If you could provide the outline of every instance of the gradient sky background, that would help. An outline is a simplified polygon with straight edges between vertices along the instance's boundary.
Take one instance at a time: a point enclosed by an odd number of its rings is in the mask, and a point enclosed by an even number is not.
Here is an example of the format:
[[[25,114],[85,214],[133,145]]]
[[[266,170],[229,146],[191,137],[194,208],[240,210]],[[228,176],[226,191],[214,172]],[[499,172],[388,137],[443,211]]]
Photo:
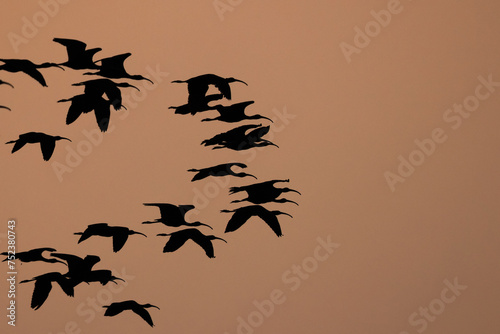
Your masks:
[[[247,322],[246,332],[265,333],[497,333],[500,290],[498,204],[500,180],[498,174],[500,86],[479,90],[488,95],[466,119],[446,111],[474,95],[482,77],[500,81],[498,1],[401,1],[387,26],[371,32],[370,42],[346,59],[340,43],[355,45],[356,27],[377,29],[372,12],[384,11],[395,1],[236,1],[220,0],[232,9],[218,14],[213,1],[70,1],[64,4],[50,0],[4,4],[0,22],[2,58],[26,58],[38,63],[66,61],[65,47],[51,41],[55,37],[77,39],[103,49],[94,59],[132,52],[125,65],[129,73],[146,75],[156,83],[132,82],[142,89],[139,95],[125,88],[127,111],[112,112],[110,129],[97,144],[89,144],[86,134],[98,132],[93,114],[82,115],[73,125],[64,125],[68,105],[56,101],[82,93],[82,89],[70,85],[90,78],[77,71],[52,68],[42,70],[49,87],[43,87],[24,74],[0,73],[0,78],[16,87],[0,86],[1,103],[13,111],[0,110],[0,143],[15,139],[23,132],[38,131],[69,137],[73,142],[59,142],[49,163],[43,161],[38,145],[29,145],[11,156],[12,145],[0,145],[0,248],[6,250],[7,220],[16,218],[17,251],[50,246],[61,252],[79,255],[96,254],[102,258],[96,269],[114,269],[128,284],[79,286],[71,299],[56,286],[38,311],[29,308],[33,282],[17,286],[17,327],[7,326],[6,311],[8,286],[1,280],[2,333],[42,334],[71,333],[244,333],[241,321]],[[233,102],[256,101],[246,111],[274,118],[268,138],[280,146],[241,152],[204,148],[200,142],[235,125],[199,122],[202,118],[215,116],[215,111],[193,116],[175,115],[168,107],[186,103],[187,86],[170,82],[206,73],[245,80],[249,85],[232,84]],[[228,194],[228,187],[252,183],[252,179],[207,179],[191,183],[188,168],[200,168],[230,161],[244,162],[259,180],[290,179],[289,186],[302,192],[285,196],[301,204],[267,204],[268,209],[287,211],[294,218],[280,217],[284,237],[278,238],[256,218],[234,233],[223,233],[229,216],[218,211],[239,207],[229,202],[244,196]],[[199,247],[189,243],[173,254],[161,253],[167,239],[154,236],[169,229],[139,223],[159,217],[159,210],[141,205],[146,202],[192,203],[198,208],[188,219],[209,224],[229,243],[214,242],[216,259],[208,259]],[[78,245],[75,233],[98,221],[146,232],[148,239],[133,235],[119,253],[111,252],[111,240],[94,237]],[[385,173],[397,173],[402,159],[418,156],[416,140],[428,142],[437,128],[444,138],[410,175],[390,189]],[[150,312],[156,325],[153,329],[131,312],[108,318],[103,316],[102,304],[131,299],[161,307]],[[61,264],[29,263],[18,265],[18,280],[66,268]],[[439,301],[448,281],[467,287],[449,305]],[[269,316],[258,316],[256,304],[269,299],[273,292],[283,295]],[[332,254],[317,252],[320,238],[340,245]],[[53,164],[72,169],[58,177]],[[307,275],[291,271],[296,265],[310,269]],[[436,312],[426,319],[420,312],[428,307]],[[51,15],[44,14],[42,3],[49,3]],[[25,38],[19,45],[11,42],[15,35]],[[39,24],[30,30],[27,22]],[[79,152],[80,160],[69,152]]]

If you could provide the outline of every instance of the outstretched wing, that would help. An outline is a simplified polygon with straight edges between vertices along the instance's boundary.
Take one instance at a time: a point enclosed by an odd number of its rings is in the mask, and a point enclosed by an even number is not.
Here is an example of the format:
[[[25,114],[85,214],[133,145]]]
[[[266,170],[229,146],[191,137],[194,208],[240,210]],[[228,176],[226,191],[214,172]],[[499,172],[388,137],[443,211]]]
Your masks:
[[[40,142],[40,146],[42,151],[43,159],[46,161],[48,161],[51,157],[54,151],[55,147],[56,140],[51,138],[46,139],[48,140],[44,140]]]
[[[114,316],[120,313],[124,310],[121,306],[120,308],[120,304],[116,303],[113,303],[108,306],[104,314],[106,316]]]
[[[239,208],[241,209],[237,209],[231,218],[228,222],[225,231],[225,233],[232,232],[238,230],[253,214],[248,210],[244,210],[244,208]]]
[[[11,152],[12,153],[16,152],[17,151],[23,147],[27,142],[25,140],[19,139],[16,142],[15,140],[15,144]]]
[[[110,116],[110,106],[107,101],[104,100],[102,101],[96,105],[94,109],[96,120],[100,129],[102,132],[106,132],[108,128]]]
[[[180,230],[179,232],[174,232],[170,237],[170,238],[164,247],[163,252],[173,252],[179,249],[189,238],[186,234],[179,234]]]
[[[52,288],[52,285],[50,280],[46,279],[37,279],[35,282],[34,288],[31,301],[31,307],[35,310],[39,309],[47,299]]]
[[[152,327],[154,327],[154,325],[151,317],[149,313],[145,308],[140,307],[136,307],[132,309],[133,312],[137,314],[144,320]]]
[[[113,237],[113,252],[117,252],[122,249],[124,245],[128,239],[128,234],[122,233],[124,234],[115,234]]]

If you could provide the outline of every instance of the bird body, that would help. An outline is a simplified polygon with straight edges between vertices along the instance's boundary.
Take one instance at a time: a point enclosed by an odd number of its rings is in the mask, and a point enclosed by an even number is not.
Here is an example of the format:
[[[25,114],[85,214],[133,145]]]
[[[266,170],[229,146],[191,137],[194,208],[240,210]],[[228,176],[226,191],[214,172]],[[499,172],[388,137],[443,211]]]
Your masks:
[[[233,142],[237,141],[242,138],[245,138],[247,130],[258,128],[263,124],[248,124],[250,125],[245,125],[237,127],[225,132],[216,135],[210,139],[205,140],[200,144],[207,146],[216,145],[220,145],[229,142]]]
[[[153,307],[159,309],[158,307],[150,304],[140,304],[133,300],[127,300],[129,301],[115,302],[107,306],[103,306],[106,310],[103,316],[114,316],[126,310],[130,310],[137,314],[144,320],[152,327],[154,326],[152,319],[149,313],[146,309]]]
[[[240,163],[228,163],[224,164],[221,164],[211,167],[200,169],[189,169],[188,172],[197,172],[197,174],[193,177],[191,181],[200,180],[210,176],[219,177],[229,175],[237,177],[243,177],[250,176],[256,179],[258,179],[253,175],[242,172],[240,173],[236,173],[231,170],[231,167],[236,166],[242,168],[247,168],[247,165]]]
[[[131,75],[125,70],[124,63],[127,58],[132,55],[130,53],[126,53],[118,55],[112,57],[104,58],[96,62],[102,63],[97,72],[93,72],[82,73],[85,75],[99,75],[107,78],[114,79],[121,79],[123,78],[135,80],[146,80],[153,84],[151,80],[140,75]]]
[[[87,46],[86,43],[76,40],[72,39],[54,38],[53,41],[58,43],[66,47],[68,58],[66,62],[59,64],[76,70],[85,69],[98,69],[99,67],[93,60],[93,56],[98,52],[102,50],[101,48],[86,49]]]
[[[126,227],[118,226],[110,226],[106,223],[98,223],[89,225],[84,232],[77,232],[73,234],[81,236],[78,242],[79,244],[92,236],[113,237],[113,252],[117,252],[122,249],[127,240],[129,235],[136,234],[142,235],[146,237],[146,235],[140,232],[137,232]]]
[[[195,228],[189,228],[181,230],[168,234],[158,234],[158,236],[170,236],[170,238],[164,247],[163,252],[173,252],[180,248],[186,241],[191,240],[203,248],[206,254],[210,258],[215,258],[213,245],[211,240],[221,240],[227,242],[223,239],[212,235],[206,235],[201,232]]]
[[[52,272],[41,275],[35,277],[30,280],[24,280],[20,282],[20,284],[35,281],[35,283],[31,301],[31,307],[35,310],[39,309],[47,299],[52,289],[52,283],[55,281],[68,296],[73,297],[74,295],[74,285],[71,279],[66,277],[62,274],[58,272]]]
[[[99,79],[95,79],[73,84],[73,86],[85,86],[84,95],[87,99],[90,96],[97,98],[102,97],[104,93],[116,111],[122,108],[122,96],[121,92],[120,87],[130,87],[139,90],[138,88],[132,85],[125,82],[121,83],[116,83],[110,79],[104,78]]]
[[[190,223],[185,220],[185,214],[189,211],[195,208],[193,205],[177,205],[166,203],[144,203],[145,206],[154,206],[159,208],[160,212],[161,218],[154,221],[147,221],[142,223],[145,224],[161,223],[169,227],[192,226],[205,226],[211,229],[213,228],[208,225],[200,222],[196,222]]]
[[[66,264],[65,262],[55,259],[51,259],[43,257],[43,252],[53,252],[57,250],[50,248],[38,248],[27,251],[15,253],[15,259],[24,262],[32,262],[39,261],[51,263],[61,263]],[[8,261],[8,252],[4,252],[0,254],[1,255],[5,255],[7,258],[2,261],[3,262]]]
[[[216,120],[224,122],[231,123],[239,122],[243,120],[262,119],[266,119],[272,122],[272,120],[264,116],[258,114],[249,116],[245,114],[245,108],[254,103],[254,101],[247,101],[227,106],[220,105],[216,105],[212,108],[215,109],[219,112],[219,116],[214,118],[210,118],[202,119],[202,122],[209,121],[214,121]]]
[[[200,99],[205,97],[210,85],[214,85],[220,92],[224,98],[231,99],[231,94],[230,83],[235,82],[239,82],[243,83],[247,85],[245,82],[231,77],[229,78],[224,78],[214,74],[206,74],[198,76],[185,80],[176,80],[171,82],[176,83],[188,83],[188,91],[189,95],[188,102],[195,102]]]
[[[233,194],[244,191],[247,192],[248,196],[247,198],[240,200],[235,200],[230,203],[236,203],[246,201],[256,204],[261,204],[269,202],[273,202],[282,203],[290,202],[299,205],[295,202],[287,199],[278,199],[276,198],[285,192],[297,192],[300,196],[300,192],[289,188],[277,188],[273,185],[278,182],[289,182],[289,180],[273,180],[245,186],[237,187],[231,187],[229,193]]]
[[[48,62],[40,64],[36,64],[26,59],[0,59],[4,64],[0,66],[0,70],[4,70],[11,73],[22,72],[30,76],[41,84],[42,86],[47,87],[46,81],[43,76],[38,70],[38,69],[42,68],[57,67],[64,70],[62,67],[57,64]]]
[[[236,231],[252,217],[256,216],[262,219],[274,232],[278,237],[282,237],[282,232],[277,216],[281,214],[284,215],[292,216],[286,213],[277,210],[273,211],[270,211],[263,207],[259,205],[251,205],[232,210],[221,210],[221,212],[229,213],[234,212],[225,229],[225,233]]]
[[[65,139],[71,142],[71,140],[67,138],[59,136],[54,136],[48,135],[44,133],[38,132],[30,132],[23,134],[19,135],[19,139],[10,141],[5,144],[15,143],[11,153],[14,153],[20,149],[28,143],[40,143],[42,153],[44,161],[48,161],[51,157],[55,148],[55,144],[57,140]]]

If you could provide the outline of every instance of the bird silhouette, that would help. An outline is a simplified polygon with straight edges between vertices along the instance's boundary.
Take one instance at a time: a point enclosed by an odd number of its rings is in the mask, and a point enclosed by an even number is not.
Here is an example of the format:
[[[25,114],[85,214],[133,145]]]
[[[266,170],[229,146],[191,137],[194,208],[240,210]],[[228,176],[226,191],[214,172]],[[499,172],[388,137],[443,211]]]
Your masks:
[[[124,282],[126,281],[121,278],[117,277],[113,275],[111,270],[92,270],[85,275],[81,277],[80,276],[81,281],[88,283],[94,282],[98,282],[102,285],[106,285],[107,283],[112,282],[115,284],[118,284],[114,281],[119,280]]]
[[[227,142],[234,142],[246,137],[245,132],[251,129],[259,128],[263,124],[250,124],[248,125],[244,125],[216,135],[209,139],[202,141],[201,145],[208,146],[219,145],[223,144]]]
[[[131,75],[125,70],[124,65],[125,60],[132,54],[130,53],[127,53],[105,58],[98,60],[101,64],[97,72],[87,72],[82,74],[87,75],[99,75],[108,78],[114,79],[118,79],[125,78],[135,80],[146,80],[153,84],[151,80],[140,75]]]
[[[66,47],[68,58],[66,62],[59,64],[76,70],[85,69],[99,69],[99,66],[95,64],[93,60],[93,56],[98,52],[102,50],[101,48],[86,49],[87,45],[86,43],[77,40],[71,39],[58,38],[54,38],[53,41],[58,43]]]
[[[0,80],[0,85],[7,85],[13,88],[15,87],[11,84],[2,80]]]
[[[225,229],[225,233],[232,232],[238,230],[244,223],[248,221],[251,217],[256,216],[262,219],[274,232],[278,237],[282,236],[281,228],[278,220],[276,215],[286,215],[293,218],[292,216],[287,213],[278,210],[270,211],[260,205],[252,205],[243,207],[233,210],[221,210],[221,212],[228,213],[234,212]]]
[[[210,176],[219,177],[229,175],[237,177],[244,177],[249,176],[257,179],[255,176],[244,172],[236,173],[231,170],[232,167],[235,166],[242,168],[247,168],[247,165],[240,163],[231,163],[221,164],[211,167],[200,169],[189,169],[188,172],[197,172],[197,174],[193,177],[191,181],[195,181],[203,179]]]
[[[64,276],[72,279],[77,282],[83,281],[80,278],[84,277],[90,273],[95,264],[97,264],[101,260],[99,256],[93,255],[88,255],[83,258],[72,254],[60,253],[51,253],[51,256],[58,258],[66,262],[68,268],[68,272],[64,274]]]
[[[43,76],[38,70],[42,68],[57,67],[63,70],[65,70],[57,64],[48,62],[40,64],[36,64],[26,59],[0,59],[4,64],[0,66],[0,70],[4,70],[11,73],[22,72],[30,76],[41,84],[42,86],[47,87],[46,81]]]
[[[67,138],[59,136],[54,136],[48,135],[44,133],[38,132],[30,132],[23,134],[19,135],[19,139],[6,142],[6,144],[15,143],[11,153],[14,153],[20,149],[28,143],[40,143],[42,153],[44,161],[48,161],[51,157],[55,148],[55,144],[57,140],[65,139],[71,142],[71,140]]]
[[[227,106],[220,105],[216,105],[212,108],[217,110],[220,115],[214,118],[207,118],[200,120],[203,122],[210,121],[214,121],[216,120],[231,123],[237,122],[248,119],[250,120],[257,119],[266,119],[273,122],[270,118],[257,114],[249,116],[245,114],[245,108],[254,103],[254,101],[247,101]]]
[[[261,204],[269,202],[285,203],[289,202],[298,205],[296,202],[283,198],[281,200],[276,198],[285,192],[297,192],[300,196],[300,192],[289,188],[277,188],[273,185],[278,182],[289,182],[288,178],[287,180],[273,180],[240,187],[231,187],[229,193],[234,194],[239,192],[246,191],[248,195],[246,199],[232,201],[231,203],[236,203],[246,201],[256,204]]]
[[[189,228],[181,230],[168,234],[163,233],[161,234],[156,234],[159,236],[170,236],[170,238],[164,247],[163,252],[173,252],[180,248],[186,241],[190,239],[201,247],[209,258],[215,258],[213,245],[211,240],[221,240],[227,243],[224,239],[217,237],[213,235],[206,235],[201,232],[195,228]]]
[[[204,98],[209,88],[209,85],[213,85],[219,90],[223,97],[229,100],[231,99],[231,94],[230,83],[235,82],[239,82],[243,83],[247,85],[245,82],[231,77],[229,78],[224,78],[214,74],[206,74],[194,77],[187,80],[176,80],[171,83],[188,83],[188,94],[189,92],[188,103],[195,103],[200,99]]]
[[[43,252],[53,252],[57,250],[50,248],[38,248],[27,251],[21,252],[15,252],[15,259],[25,263],[30,262],[41,261],[51,263],[61,263],[66,264],[65,262],[55,259],[47,258],[43,257]],[[3,262],[7,261],[8,257],[9,253],[4,251],[1,255],[7,256],[7,258],[2,261]]]
[[[126,227],[118,226],[110,226],[106,223],[98,223],[89,225],[84,232],[77,232],[73,234],[77,235],[81,235],[78,244],[86,240],[92,236],[113,237],[113,252],[117,252],[122,249],[127,240],[129,235],[138,234],[147,237],[145,234],[130,229]]]
[[[125,82],[121,83],[116,83],[108,78],[98,79],[90,80],[83,82],[73,84],[73,86],[85,86],[84,95],[88,98],[89,95],[93,97],[100,98],[104,93],[113,106],[115,110],[121,109],[122,105],[122,97],[120,87],[125,88],[129,87],[135,89],[139,91],[137,87]]]
[[[111,114],[111,105],[117,101],[106,100],[101,96],[86,94],[81,94],[68,99],[59,100],[58,102],[71,102],[71,106],[68,110],[66,121],[66,125],[72,124],[82,113],[86,114],[93,110],[99,128],[102,132],[106,132],[108,128]]]
[[[169,109],[175,109],[175,114],[180,114],[184,115],[188,114],[195,115],[196,113],[203,112],[208,110],[212,110],[215,108],[208,105],[210,102],[224,98],[222,94],[213,94],[205,97],[200,97],[199,99],[193,100],[184,105],[175,107],[176,106],[170,106]]]
[[[39,309],[47,299],[52,289],[52,283],[55,282],[59,285],[66,295],[73,297],[74,295],[74,285],[71,279],[58,272],[51,272],[41,275],[37,276],[29,280],[24,280],[20,282],[20,284],[35,281],[35,283],[31,301],[31,307],[35,310]]]
[[[148,224],[161,223],[165,225],[170,227],[191,226],[204,226],[208,227],[212,230],[212,227],[206,224],[199,222],[188,223],[185,219],[185,214],[189,211],[195,208],[193,205],[175,205],[167,203],[144,203],[145,206],[154,206],[159,208],[160,212],[161,218],[153,221],[146,221],[142,224]]]
[[[238,151],[246,150],[255,147],[260,147],[272,145],[278,147],[277,145],[268,140],[261,138],[269,132],[270,126],[261,127],[258,124],[258,128],[254,129],[247,134],[245,133],[248,127],[242,126],[221,134],[217,135],[211,139],[201,143],[207,145],[214,145],[213,149],[227,148]]]
[[[152,319],[149,313],[145,308],[151,308],[153,307],[159,309],[159,307],[149,304],[140,304],[133,300],[127,300],[129,301],[115,302],[111,304],[103,306],[106,310],[103,316],[110,316],[108,317],[114,316],[126,310],[130,310],[137,314],[144,320],[152,327],[154,326]]]

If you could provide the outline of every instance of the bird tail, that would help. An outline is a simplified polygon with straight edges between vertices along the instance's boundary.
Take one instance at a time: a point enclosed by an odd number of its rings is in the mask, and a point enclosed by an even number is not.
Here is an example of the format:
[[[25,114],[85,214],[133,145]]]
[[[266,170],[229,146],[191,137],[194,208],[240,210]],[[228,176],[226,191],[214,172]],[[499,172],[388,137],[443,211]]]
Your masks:
[[[230,187],[229,192],[231,194],[232,194],[242,191],[241,187]]]

